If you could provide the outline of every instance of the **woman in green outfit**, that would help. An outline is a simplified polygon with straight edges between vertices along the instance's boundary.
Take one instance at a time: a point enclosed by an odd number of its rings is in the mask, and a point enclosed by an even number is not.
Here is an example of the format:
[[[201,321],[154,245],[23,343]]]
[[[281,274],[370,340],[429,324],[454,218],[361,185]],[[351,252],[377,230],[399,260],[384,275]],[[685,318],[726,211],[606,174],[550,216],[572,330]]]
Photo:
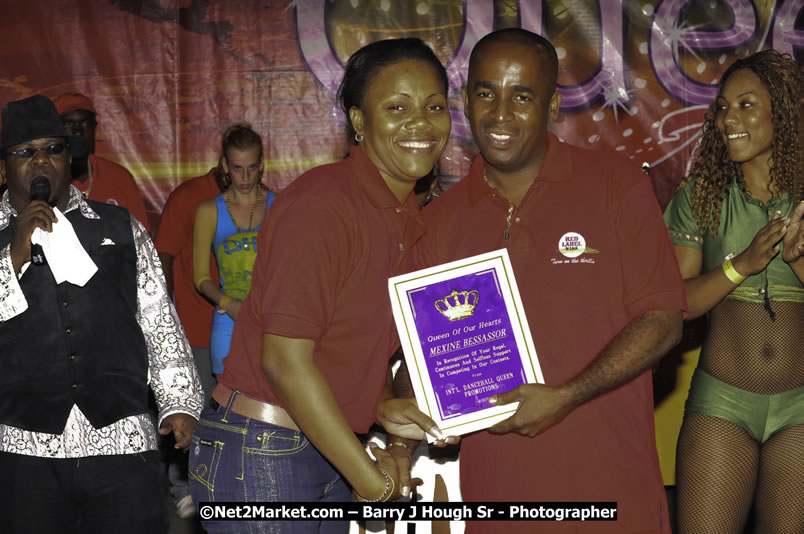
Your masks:
[[[801,67],[789,56],[766,50],[735,62],[722,76],[716,101],[709,107],[692,170],[667,208],[665,216],[686,286],[691,319],[708,313],[708,331],[689,393],[677,451],[678,528],[680,533],[725,532],[742,533],[751,505],[756,504],[757,532],[801,532],[804,509],[804,348],[804,222],[804,169],[803,124],[804,80]]]

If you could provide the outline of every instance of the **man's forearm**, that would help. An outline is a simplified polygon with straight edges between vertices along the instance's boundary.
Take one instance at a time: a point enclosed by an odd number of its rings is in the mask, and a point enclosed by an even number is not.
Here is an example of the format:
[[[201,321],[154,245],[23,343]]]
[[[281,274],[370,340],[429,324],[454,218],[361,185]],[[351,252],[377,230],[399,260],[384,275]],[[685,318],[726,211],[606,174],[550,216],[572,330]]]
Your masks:
[[[563,386],[575,405],[578,406],[628,382],[653,366],[674,346],[680,341],[682,330],[682,314],[680,310],[668,310],[647,312],[637,317],[624,327],[598,356],[580,373]]]
[[[144,336],[148,357],[151,388],[154,394],[160,414],[160,423],[165,416],[181,411],[198,418],[203,406],[203,392],[188,342],[182,330],[180,320],[163,283],[163,270],[152,242],[144,227],[134,218],[130,218],[137,257],[137,319]]]

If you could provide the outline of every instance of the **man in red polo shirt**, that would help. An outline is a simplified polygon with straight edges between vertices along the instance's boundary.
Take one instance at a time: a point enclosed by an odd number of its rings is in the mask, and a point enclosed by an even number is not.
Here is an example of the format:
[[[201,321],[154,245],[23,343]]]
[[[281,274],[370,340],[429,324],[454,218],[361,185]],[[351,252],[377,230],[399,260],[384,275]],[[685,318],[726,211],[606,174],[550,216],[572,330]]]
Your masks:
[[[85,153],[74,155],[71,167],[73,183],[84,195],[87,199],[120,206],[126,209],[151,232],[144,201],[133,177],[129,171],[120,165],[104,158],[95,155],[95,136],[97,125],[97,113],[91,100],[85,95],[78,93],[66,93],[54,99],[53,102],[61,118],[66,131],[70,135],[83,137],[87,140]]]
[[[538,532],[651,533],[670,532],[667,506],[654,443],[651,368],[680,338],[685,301],[683,285],[662,217],[648,180],[639,168],[612,154],[584,150],[563,143],[546,128],[558,113],[562,96],[556,91],[557,59],[553,46],[540,36],[517,28],[498,31],[484,37],[472,51],[467,84],[463,93],[465,113],[480,151],[468,176],[423,210],[428,233],[419,248],[422,266],[438,264],[505,247],[510,255],[546,384],[522,386],[489,399],[499,404],[520,401],[516,414],[486,431],[465,436],[461,451],[461,484],[466,501],[616,501],[617,522],[538,522]],[[533,523],[467,523],[467,532],[533,532]]]

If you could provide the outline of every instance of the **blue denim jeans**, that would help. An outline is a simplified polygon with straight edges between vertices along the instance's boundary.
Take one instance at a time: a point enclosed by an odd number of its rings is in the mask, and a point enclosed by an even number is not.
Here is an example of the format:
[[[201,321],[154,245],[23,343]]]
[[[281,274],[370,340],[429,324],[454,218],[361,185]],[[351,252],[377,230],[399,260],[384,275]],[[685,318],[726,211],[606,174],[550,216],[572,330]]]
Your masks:
[[[197,507],[199,502],[343,502],[352,500],[351,490],[335,469],[317,450],[302,433],[242,416],[231,411],[225,406],[214,403],[203,410],[190,446],[189,475],[192,495]],[[236,533],[274,534],[297,533],[348,533],[349,521],[204,521],[203,525],[209,534]]]

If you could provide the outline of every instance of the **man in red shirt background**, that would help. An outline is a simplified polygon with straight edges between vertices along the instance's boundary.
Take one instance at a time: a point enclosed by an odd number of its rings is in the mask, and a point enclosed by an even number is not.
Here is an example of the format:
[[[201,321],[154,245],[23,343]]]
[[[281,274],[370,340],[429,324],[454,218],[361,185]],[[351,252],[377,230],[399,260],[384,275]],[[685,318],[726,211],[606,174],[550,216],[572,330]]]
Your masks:
[[[97,125],[97,113],[92,101],[85,95],[78,93],[65,93],[53,100],[68,135],[79,136],[86,139],[86,153],[74,155],[71,167],[72,182],[84,195],[87,199],[120,206],[125,208],[150,231],[150,225],[142,196],[131,173],[121,165],[95,155],[95,137]]]

